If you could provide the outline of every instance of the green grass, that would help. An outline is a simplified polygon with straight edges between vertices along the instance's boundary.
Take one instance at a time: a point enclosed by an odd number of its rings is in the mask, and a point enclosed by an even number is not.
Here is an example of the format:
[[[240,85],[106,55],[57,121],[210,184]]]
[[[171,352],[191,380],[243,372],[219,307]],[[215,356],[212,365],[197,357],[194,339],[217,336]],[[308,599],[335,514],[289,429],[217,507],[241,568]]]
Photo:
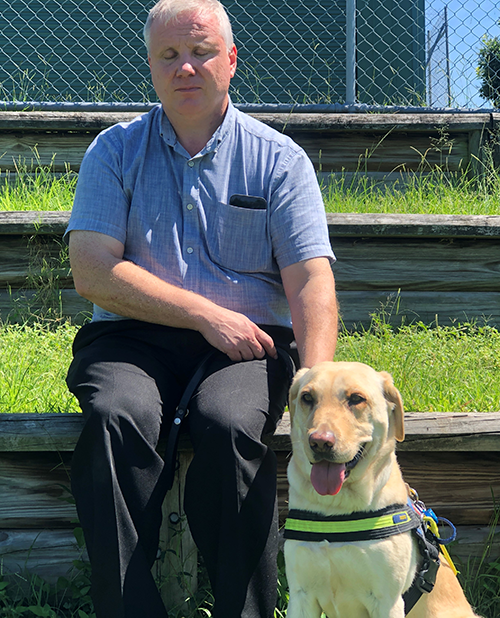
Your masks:
[[[485,412],[500,411],[500,331],[487,325],[466,324],[451,326],[429,326],[419,323],[394,329],[380,315],[373,318],[371,326],[363,332],[340,334],[336,359],[364,362],[379,370],[386,370],[393,374],[396,385],[401,390],[406,411],[451,412]],[[36,322],[31,325],[5,325],[0,331],[0,412],[61,412],[77,410],[74,401],[67,392],[64,379],[71,356],[71,342],[78,328],[65,321],[56,328]]]
[[[38,164],[39,160],[38,153],[34,149],[34,160],[30,163],[19,161],[17,165],[15,174],[6,174],[0,187],[0,211],[71,211],[77,179],[77,174],[70,171],[60,174],[54,174],[51,166],[42,166]],[[0,160],[0,172],[1,170],[1,158]]]
[[[78,410],[75,400],[68,391],[64,380],[71,358],[71,345],[77,329],[67,321],[56,328],[42,323],[36,323],[30,326],[7,325],[0,328],[0,412],[6,413],[45,412],[74,412]]]
[[[464,173],[448,174],[439,169],[423,175],[402,176],[395,183],[386,187],[382,182],[376,183],[359,171],[355,175],[337,174],[331,177],[329,182],[322,181],[326,212],[349,213],[450,214],[459,215],[491,215],[500,213],[500,175],[494,168],[485,166],[484,172],[478,180]],[[68,171],[55,177],[50,166],[37,165],[39,159],[35,149],[33,162],[19,162],[17,174],[8,175],[0,186],[0,211],[71,211],[78,174]]]
[[[329,183],[323,186],[326,212],[335,213],[389,213],[414,214],[487,215],[500,214],[500,177],[495,173],[480,181],[470,178],[464,174],[449,175],[436,171],[435,173],[421,176],[415,175],[405,179],[403,177],[388,188],[380,183],[371,182],[368,177],[358,174],[349,179],[346,175],[333,177]]]
[[[380,371],[387,371],[393,375],[394,380],[402,395],[406,411],[447,412],[500,412],[500,334],[498,330],[487,325],[465,324],[450,326],[430,326],[420,323],[400,327],[396,330],[386,323],[383,316],[375,316],[368,330],[355,333],[340,333],[335,360],[357,361],[365,363]]]
[[[489,535],[484,544],[481,555],[469,558],[466,563],[456,563],[459,570],[459,578],[469,601],[476,610],[479,615],[485,618],[497,618],[500,614],[500,559],[492,560],[490,556],[491,549],[498,544],[498,536],[495,532],[500,521],[500,509],[497,507],[490,523]]]
[[[0,575],[0,618],[33,618],[37,617],[50,618],[96,618],[89,592],[90,588],[90,568],[87,562],[74,561],[77,566],[69,577],[60,577],[56,584],[50,584],[38,576],[27,573],[18,574],[18,581],[7,580]]]

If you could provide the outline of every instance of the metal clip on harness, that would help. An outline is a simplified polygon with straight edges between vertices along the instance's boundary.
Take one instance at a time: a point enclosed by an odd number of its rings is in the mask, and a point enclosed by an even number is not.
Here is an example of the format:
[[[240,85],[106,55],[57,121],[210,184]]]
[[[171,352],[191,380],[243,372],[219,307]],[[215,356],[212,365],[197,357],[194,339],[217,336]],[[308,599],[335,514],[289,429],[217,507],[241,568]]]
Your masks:
[[[423,561],[411,587],[403,596],[405,607],[405,615],[408,614],[423,594],[430,593],[433,589],[436,581],[437,573],[441,563],[440,558],[442,552],[456,576],[457,571],[445,545],[456,539],[456,529],[450,521],[444,518],[438,518],[432,509],[426,507],[424,503],[420,501],[417,492],[409,487],[409,498],[408,502],[421,519],[421,525],[414,531]],[[440,539],[438,523],[444,523],[452,529],[452,535],[445,539]]]

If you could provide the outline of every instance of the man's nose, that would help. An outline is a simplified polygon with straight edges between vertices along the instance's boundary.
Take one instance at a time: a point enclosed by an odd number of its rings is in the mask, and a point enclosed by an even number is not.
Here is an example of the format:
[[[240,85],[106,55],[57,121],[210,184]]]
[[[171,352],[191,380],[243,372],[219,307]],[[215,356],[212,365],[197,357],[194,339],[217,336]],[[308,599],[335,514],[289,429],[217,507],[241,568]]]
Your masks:
[[[177,73],[182,76],[194,75],[195,74],[195,70],[192,62],[190,58],[181,58],[180,61]]]

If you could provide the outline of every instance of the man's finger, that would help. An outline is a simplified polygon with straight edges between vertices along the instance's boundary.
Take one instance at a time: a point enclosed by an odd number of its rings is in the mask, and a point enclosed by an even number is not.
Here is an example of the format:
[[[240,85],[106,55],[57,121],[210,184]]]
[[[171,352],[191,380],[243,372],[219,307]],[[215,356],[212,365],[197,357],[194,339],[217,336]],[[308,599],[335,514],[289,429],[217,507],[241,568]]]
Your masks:
[[[260,329],[257,334],[257,338],[266,353],[273,358],[278,358],[278,354],[273,340],[271,336],[264,331]]]

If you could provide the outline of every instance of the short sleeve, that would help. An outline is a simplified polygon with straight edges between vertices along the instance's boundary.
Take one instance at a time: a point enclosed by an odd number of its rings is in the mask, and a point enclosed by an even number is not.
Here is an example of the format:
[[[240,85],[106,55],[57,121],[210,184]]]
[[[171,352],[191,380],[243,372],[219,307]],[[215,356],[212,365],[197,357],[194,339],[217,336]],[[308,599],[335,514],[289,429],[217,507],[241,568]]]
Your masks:
[[[333,262],[335,258],[330,242],[323,199],[314,168],[310,160],[302,149],[292,150],[282,163],[276,175],[272,188],[271,219],[271,233],[274,255],[280,269],[300,261],[317,257],[327,257]]]
[[[83,159],[79,173],[71,217],[65,235],[66,241],[70,232],[74,230],[82,230],[99,232],[111,236],[124,244],[126,238],[127,220],[130,201],[123,187],[121,157],[121,147],[120,140],[115,137],[116,132],[104,131],[90,145]]]

